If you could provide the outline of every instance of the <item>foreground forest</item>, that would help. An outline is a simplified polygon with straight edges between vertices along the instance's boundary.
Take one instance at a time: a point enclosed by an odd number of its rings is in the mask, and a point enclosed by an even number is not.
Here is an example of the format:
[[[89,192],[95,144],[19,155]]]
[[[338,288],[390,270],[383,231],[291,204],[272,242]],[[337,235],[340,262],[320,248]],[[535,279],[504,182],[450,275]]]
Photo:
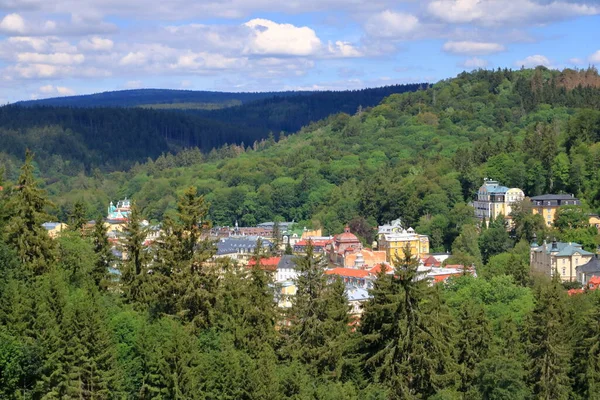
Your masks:
[[[433,286],[417,272],[418,261],[409,254],[394,261],[394,274],[379,273],[358,322],[348,316],[348,301],[342,280],[326,283],[323,261],[308,248],[306,254],[297,256],[297,291],[288,310],[279,309],[271,275],[258,267],[239,267],[224,260],[208,263],[214,244],[199,239],[206,224],[207,207],[203,197],[191,186],[179,197],[173,217],[164,221],[161,239],[146,249],[140,210],[134,206],[122,246],[129,259],[117,264],[120,276],[108,273],[114,263],[104,226],[100,224],[87,231],[80,207],[71,214],[71,229],[51,240],[40,224],[47,219],[48,199],[34,178],[32,160],[29,154],[14,188],[0,192],[0,398],[9,399],[363,399],[593,399],[600,392],[600,290],[569,297],[558,280],[549,281],[528,275],[528,243],[522,242],[510,251],[507,270],[479,270],[480,277],[464,276]],[[268,255],[257,251],[253,257],[257,260]]]

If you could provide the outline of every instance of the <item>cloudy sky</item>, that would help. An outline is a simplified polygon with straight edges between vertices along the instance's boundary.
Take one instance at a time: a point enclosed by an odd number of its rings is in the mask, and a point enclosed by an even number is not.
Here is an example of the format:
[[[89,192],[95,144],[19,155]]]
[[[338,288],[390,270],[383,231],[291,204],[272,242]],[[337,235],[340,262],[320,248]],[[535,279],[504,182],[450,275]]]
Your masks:
[[[263,0],[0,0],[0,102],[132,88],[178,88],[202,90],[243,91],[362,88],[396,83],[436,81],[469,69],[544,65],[558,68],[600,65],[600,0]]]

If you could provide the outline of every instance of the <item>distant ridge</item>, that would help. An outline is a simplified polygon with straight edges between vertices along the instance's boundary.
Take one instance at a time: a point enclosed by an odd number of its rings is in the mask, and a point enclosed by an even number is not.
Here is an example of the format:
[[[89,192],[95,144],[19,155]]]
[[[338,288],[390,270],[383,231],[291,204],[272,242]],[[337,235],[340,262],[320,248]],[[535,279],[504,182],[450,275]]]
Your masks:
[[[286,97],[314,93],[312,92],[296,92],[292,91],[276,92],[230,92],[160,89],[130,89],[128,90],[110,91],[93,94],[59,97],[35,100],[22,101],[14,103],[23,106],[56,106],[79,107],[132,107],[156,104],[191,103],[206,103],[215,104],[228,103],[235,101],[242,103],[274,97]]]

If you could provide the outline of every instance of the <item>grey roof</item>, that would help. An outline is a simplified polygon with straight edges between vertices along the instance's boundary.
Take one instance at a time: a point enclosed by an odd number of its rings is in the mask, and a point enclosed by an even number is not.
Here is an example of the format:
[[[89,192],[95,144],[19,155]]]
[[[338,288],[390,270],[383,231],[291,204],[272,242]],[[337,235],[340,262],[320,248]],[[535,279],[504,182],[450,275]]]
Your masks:
[[[257,242],[260,237],[252,236],[246,236],[242,237],[230,237],[224,238],[220,240],[216,243],[217,251],[217,255],[230,254],[241,252],[252,252],[256,247]],[[272,243],[268,240],[262,239],[261,237],[263,247],[268,248],[272,246]]]
[[[531,196],[531,200],[535,201],[536,200],[540,201],[557,200],[576,200],[578,199],[569,194],[546,194],[538,196],[532,197]]]
[[[576,252],[582,255],[593,255],[593,253],[587,251],[582,249],[582,245],[572,242],[571,243],[557,242],[556,245],[556,249],[553,249],[551,243],[542,245],[533,249],[534,252],[541,252],[545,251],[548,255],[553,252],[557,252],[556,256],[571,256]]]
[[[42,226],[43,227],[48,230],[54,229],[55,228],[60,225],[60,222],[45,222],[47,223],[43,223]]]
[[[597,256],[595,257],[594,257],[587,263],[576,267],[577,272],[589,274],[591,274],[595,273],[600,274],[600,260]]]
[[[352,287],[347,289],[347,294],[349,302],[350,301],[357,301],[366,300],[370,298],[370,296],[368,290],[361,288]]]
[[[295,269],[296,267],[296,263],[295,261],[297,257],[293,255],[283,255],[280,260],[277,266],[277,269]]]

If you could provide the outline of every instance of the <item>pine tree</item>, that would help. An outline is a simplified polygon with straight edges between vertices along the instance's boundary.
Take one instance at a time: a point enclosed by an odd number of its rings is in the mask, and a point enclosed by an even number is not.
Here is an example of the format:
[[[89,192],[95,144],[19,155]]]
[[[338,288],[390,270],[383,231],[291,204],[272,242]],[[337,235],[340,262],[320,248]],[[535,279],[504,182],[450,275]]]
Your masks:
[[[108,272],[114,259],[111,249],[111,245],[108,239],[106,227],[101,216],[97,216],[92,235],[94,250],[97,258],[92,271],[92,277],[96,285],[100,288],[107,288],[109,283],[108,280]]]
[[[27,150],[25,163],[21,168],[21,172],[15,189],[6,207],[11,210],[11,215],[5,229],[7,243],[16,249],[21,264],[27,269],[30,274],[38,275],[50,269],[56,258],[56,250],[54,242],[50,239],[42,223],[50,221],[50,216],[46,213],[45,209],[53,204],[47,200],[45,191],[39,188],[34,176],[33,154]]]
[[[529,362],[528,369],[529,383],[533,389],[534,397],[540,399],[568,399],[571,393],[568,371],[570,355],[570,350],[565,324],[566,319],[565,300],[565,293],[560,282],[559,274],[555,273],[551,282],[540,284],[535,290],[535,307],[527,318],[525,328],[526,350]]]
[[[374,289],[371,293],[373,297],[365,304],[361,327],[364,344],[366,366],[374,381],[385,385],[390,391],[390,398],[399,399],[428,398],[443,388],[454,386],[453,375],[455,369],[451,357],[451,343],[448,339],[451,329],[448,325],[449,315],[436,291],[418,270],[418,260],[411,255],[410,247],[405,247],[403,259],[396,258],[394,262],[394,275],[379,275]]]

